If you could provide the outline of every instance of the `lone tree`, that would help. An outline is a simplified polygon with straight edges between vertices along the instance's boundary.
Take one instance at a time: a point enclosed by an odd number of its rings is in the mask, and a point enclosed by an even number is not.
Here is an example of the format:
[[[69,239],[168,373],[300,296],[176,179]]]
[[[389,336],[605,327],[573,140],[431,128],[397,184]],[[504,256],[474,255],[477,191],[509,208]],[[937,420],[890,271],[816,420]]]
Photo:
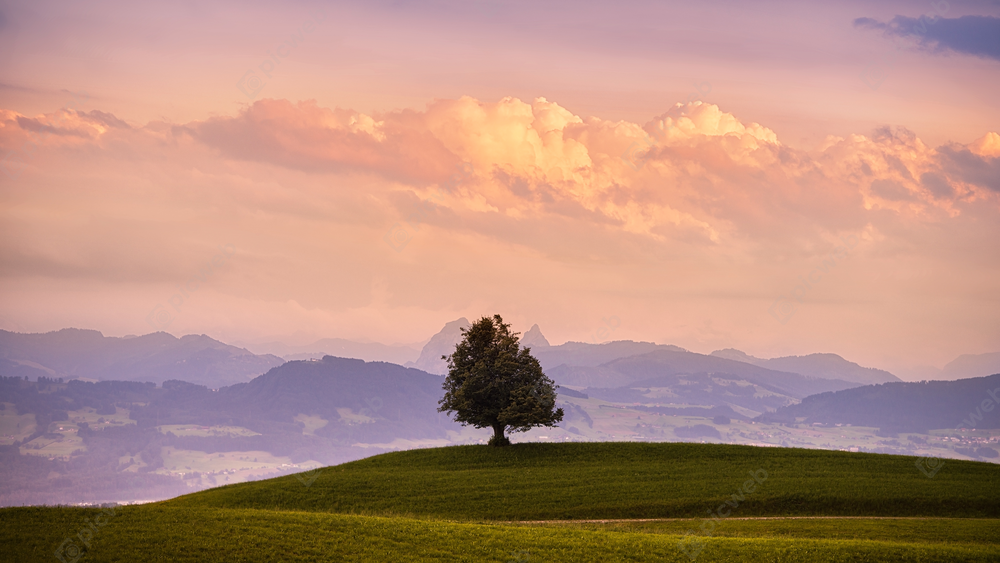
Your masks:
[[[443,385],[446,394],[439,402],[439,412],[455,413],[456,422],[480,428],[492,427],[494,434],[488,443],[493,446],[505,446],[511,443],[503,434],[508,427],[513,432],[523,432],[537,426],[554,426],[563,419],[563,410],[554,408],[556,395],[554,382],[544,374],[538,360],[530,354],[530,348],[520,348],[517,333],[510,332],[510,325],[503,322],[500,314],[492,317],[484,317],[467,329],[463,329],[464,337],[450,357],[442,356],[448,362],[448,374]]]

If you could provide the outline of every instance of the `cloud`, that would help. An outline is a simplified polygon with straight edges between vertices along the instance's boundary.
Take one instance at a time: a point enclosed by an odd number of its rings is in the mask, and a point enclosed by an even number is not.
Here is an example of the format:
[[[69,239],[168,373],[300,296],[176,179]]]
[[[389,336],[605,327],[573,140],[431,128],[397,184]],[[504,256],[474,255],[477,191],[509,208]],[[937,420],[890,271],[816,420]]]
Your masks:
[[[128,124],[111,114],[96,110],[89,112],[82,112],[71,109],[62,109],[51,114],[29,117],[7,110],[0,109],[0,124],[4,134],[18,136],[31,144],[41,144],[45,139],[56,138],[78,138],[95,140],[99,138],[110,128],[129,128]]]
[[[1000,61],[1000,17],[968,15],[955,18],[927,17],[914,18],[898,15],[887,23],[866,17],[854,19],[853,23],[855,27],[867,29],[880,30],[887,36],[916,38],[923,49],[937,53],[952,51]]]
[[[881,128],[868,136],[830,137],[818,151],[800,151],[783,145],[773,131],[757,123],[746,123],[715,105],[699,102],[676,105],[644,124],[580,116],[542,97],[527,103],[512,97],[489,103],[467,97],[431,102],[424,111],[405,110],[368,115],[351,110],[323,108],[312,101],[260,100],[238,114],[173,126],[157,122],[134,128],[109,113],[66,110],[32,118],[9,112],[0,113],[0,142],[13,149],[21,139],[48,139],[46,143],[57,147],[59,137],[76,138],[77,150],[105,148],[105,156],[114,161],[113,146],[142,146],[155,151],[182,150],[183,155],[165,157],[209,161],[219,154],[224,162],[253,162],[309,175],[332,174],[365,178],[365,197],[378,201],[387,220],[405,221],[417,212],[422,222],[446,230],[469,231],[492,237],[521,230],[530,222],[569,221],[662,244],[674,240],[714,245],[757,239],[779,244],[802,237],[815,238],[860,228],[871,220],[869,212],[882,209],[922,220],[960,215],[963,201],[995,196],[1000,137],[993,132],[970,144],[931,148],[905,128]],[[538,237],[541,247],[561,239]],[[308,214],[289,200],[280,204]],[[276,197],[262,189],[261,202]]]
[[[967,147],[959,146],[948,146],[942,148],[943,163],[950,176],[964,183],[984,188],[1000,193],[1000,157],[981,156],[975,153]]]
[[[237,117],[221,117],[187,125],[184,130],[208,145],[218,149],[226,156],[249,160],[266,161],[288,167],[311,171],[375,171],[388,177],[426,180],[447,177],[450,157],[453,165],[456,159],[446,151],[440,140],[430,135],[423,123],[423,116],[409,111],[396,113],[388,123],[351,110],[321,108],[313,101],[294,103],[284,100],[263,100],[255,103]]]

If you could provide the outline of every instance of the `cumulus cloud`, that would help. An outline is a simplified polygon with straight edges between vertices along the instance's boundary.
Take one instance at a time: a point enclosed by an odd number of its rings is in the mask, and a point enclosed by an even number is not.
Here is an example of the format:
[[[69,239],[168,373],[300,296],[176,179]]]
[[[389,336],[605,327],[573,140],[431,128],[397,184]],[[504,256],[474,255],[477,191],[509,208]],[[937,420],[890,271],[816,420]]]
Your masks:
[[[992,150],[988,136],[981,146],[930,148],[908,130],[882,128],[869,135],[830,139],[814,154],[784,147],[773,131],[757,123],[745,123],[714,105],[698,102],[677,105],[645,124],[612,122],[593,117],[583,118],[542,97],[530,103],[510,98],[491,103],[468,98],[434,101],[424,112],[402,111],[370,116],[351,111],[320,108],[311,102],[260,101],[238,116],[216,118],[184,127],[196,138],[231,157],[311,170],[344,169],[383,177],[399,184],[397,189],[426,200],[436,188],[444,197],[436,201],[458,218],[491,212],[514,221],[556,214],[607,225],[659,241],[694,236],[711,243],[749,236],[786,236],[784,229],[840,231],[865,223],[864,211],[882,208],[921,217],[959,213],[954,198],[996,189],[992,159],[978,154]],[[469,168],[459,183],[447,181],[462,162]]]
[[[63,110],[52,115],[29,118],[8,111],[0,114],[0,140],[10,148],[48,134],[53,145],[59,136],[98,146],[118,144],[200,145],[209,147],[229,161],[264,163],[309,174],[330,173],[368,177],[383,182],[368,192],[403,219],[422,206],[422,220],[444,227],[487,231],[496,221],[508,226],[557,216],[661,242],[677,239],[714,244],[761,237],[782,240],[793,234],[813,237],[860,228],[870,220],[866,213],[880,208],[923,219],[961,214],[961,202],[997,193],[1000,139],[994,132],[970,144],[929,148],[909,130],[882,128],[867,136],[831,137],[814,153],[784,147],[774,132],[758,123],[746,123],[715,105],[701,102],[678,104],[644,124],[581,117],[542,97],[529,103],[511,97],[489,103],[465,97],[455,100],[436,100],[423,111],[404,110],[369,116],[352,110],[323,108],[310,101],[260,100],[235,116],[224,116],[178,126],[152,124],[135,129],[107,112]]]
[[[949,171],[950,175],[971,186],[976,186],[988,189],[1000,194],[1000,156],[993,156],[974,153],[974,147],[966,147],[957,145],[943,147],[941,151],[945,169]]]
[[[854,27],[884,31],[885,36],[917,39],[920,46],[932,52],[942,52],[951,51],[1000,61],[1000,18],[989,16],[968,15],[955,18],[947,18],[923,16],[916,18],[898,15],[888,22],[882,22],[868,17],[858,18],[853,21]]]

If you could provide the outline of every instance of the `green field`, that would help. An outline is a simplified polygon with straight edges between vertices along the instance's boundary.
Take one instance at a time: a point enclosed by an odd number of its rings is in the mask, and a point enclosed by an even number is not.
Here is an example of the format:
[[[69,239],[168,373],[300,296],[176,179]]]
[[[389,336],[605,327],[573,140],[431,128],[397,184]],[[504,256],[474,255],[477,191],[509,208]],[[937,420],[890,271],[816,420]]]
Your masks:
[[[219,437],[222,436],[231,437],[246,436],[256,436],[261,434],[239,426],[228,426],[224,425],[214,426],[201,426],[193,424],[181,424],[179,425],[163,425],[156,427],[159,432],[164,433],[170,432],[177,436]]]
[[[3,403],[4,408],[0,412],[0,445],[10,445],[17,441],[23,440],[31,435],[36,430],[36,422],[34,414],[27,414],[19,415],[13,403]]]
[[[706,444],[580,443],[576,444],[522,444],[500,449],[464,446],[390,453],[305,474],[222,487],[154,504],[117,508],[96,527],[85,529],[100,514],[96,509],[32,508],[0,509],[0,559],[15,561],[51,561],[58,547],[85,549],[82,561],[491,561],[503,562],[660,561],[755,561],[995,561],[1000,559],[1000,468],[993,464],[948,460],[929,478],[912,457]]]

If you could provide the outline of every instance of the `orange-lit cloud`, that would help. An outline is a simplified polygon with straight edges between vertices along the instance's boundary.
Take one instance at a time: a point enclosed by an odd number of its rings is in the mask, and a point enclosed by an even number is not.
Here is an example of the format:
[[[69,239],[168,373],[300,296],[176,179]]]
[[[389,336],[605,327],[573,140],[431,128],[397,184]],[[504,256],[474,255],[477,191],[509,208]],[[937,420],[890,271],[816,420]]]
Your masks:
[[[788,234],[772,223],[804,223],[833,232],[863,225],[867,210],[886,209],[914,218],[961,214],[959,203],[990,199],[994,188],[988,173],[995,166],[996,132],[967,146],[928,147],[907,130],[880,130],[870,137],[829,138],[815,154],[784,147],[772,131],[756,123],[745,124],[716,106],[697,102],[677,106],[644,125],[581,118],[542,97],[531,103],[509,98],[490,104],[467,98],[434,102],[422,113],[406,111],[369,116],[350,111],[320,108],[311,102],[260,101],[238,117],[213,119],[184,127],[196,138],[229,157],[249,161],[263,161],[307,171],[351,171],[375,175],[399,184],[396,188],[426,199],[434,188],[444,185],[462,162],[470,165],[471,174],[449,189],[439,204],[457,215],[491,212],[512,220],[564,213],[663,241],[680,231],[712,243],[735,237]]]

